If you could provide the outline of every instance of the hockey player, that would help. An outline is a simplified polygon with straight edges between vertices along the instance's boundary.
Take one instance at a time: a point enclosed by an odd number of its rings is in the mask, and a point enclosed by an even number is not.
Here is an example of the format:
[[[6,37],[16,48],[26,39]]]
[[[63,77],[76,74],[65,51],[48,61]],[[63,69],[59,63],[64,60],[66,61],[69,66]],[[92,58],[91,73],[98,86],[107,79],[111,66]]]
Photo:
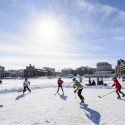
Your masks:
[[[57,82],[58,86],[57,93],[58,93],[60,88],[62,89],[63,95],[64,93],[62,85],[64,83],[62,79],[60,77]]]
[[[73,85],[74,89],[74,93],[78,92],[77,93],[78,95],[81,100],[81,103],[84,103],[84,98],[81,94],[83,89],[83,87],[80,83],[80,82],[77,81],[76,78],[73,78],[73,82],[74,84]]]
[[[124,98],[125,94],[122,92],[121,91],[122,86],[121,85],[117,79],[117,77],[115,77],[113,78],[114,84],[113,83],[112,87],[115,86],[117,95],[118,95],[117,99],[121,99],[120,92]]]
[[[27,89],[31,94],[31,90],[29,88],[30,83],[27,79],[26,77],[25,80],[23,84],[23,92],[24,94]]]

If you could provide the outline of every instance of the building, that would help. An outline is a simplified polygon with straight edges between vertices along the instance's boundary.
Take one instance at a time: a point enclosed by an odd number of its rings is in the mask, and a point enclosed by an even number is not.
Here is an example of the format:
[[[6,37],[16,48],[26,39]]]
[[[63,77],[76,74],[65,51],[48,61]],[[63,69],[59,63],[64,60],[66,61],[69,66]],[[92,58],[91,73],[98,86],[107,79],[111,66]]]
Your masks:
[[[112,65],[107,62],[99,62],[98,64],[97,62],[96,69],[96,76],[102,77],[100,76],[106,77],[114,75],[113,74],[113,72]]]
[[[42,69],[38,69],[34,67],[36,66],[32,66],[31,63],[28,67],[27,65],[25,70],[24,68],[24,77],[33,77],[44,76],[44,73]]]
[[[55,72],[55,75],[59,77],[60,75],[61,77],[61,72],[57,71],[59,72]]]
[[[81,76],[87,74],[93,74],[97,71],[96,70],[95,68],[91,68],[87,66],[82,66],[76,69],[77,74],[79,74]]]
[[[30,64],[28,67],[27,65],[25,70],[24,68],[24,77],[33,77],[37,76],[37,69],[33,66]]]
[[[125,60],[121,59],[117,61],[116,69],[115,70],[117,75],[121,75],[125,74]]]
[[[6,72],[5,71],[5,67],[1,66],[0,67],[0,73]]]
[[[97,63],[96,67],[96,71],[112,71],[112,65],[107,62],[100,62],[98,63]]]
[[[8,77],[17,77],[17,74],[18,70],[8,70],[7,73],[8,71],[9,75]]]
[[[9,77],[9,73],[5,71],[5,67],[1,66],[0,67],[0,78],[2,78]]]
[[[6,72],[0,73],[0,78],[5,78],[10,76],[10,74],[9,73],[5,71]]]
[[[23,69],[19,69],[18,71],[17,69],[17,77],[24,77],[24,70]]]
[[[27,65],[25,70],[24,68],[24,76],[27,77],[33,77],[46,76],[55,76],[55,69],[53,68],[45,67],[42,69],[38,68],[40,69],[36,68],[34,68],[36,67],[31,65],[31,63],[28,67]]]
[[[42,68],[44,69],[42,70],[47,71],[47,76],[55,76],[56,75],[55,70],[55,68],[45,67]]]
[[[73,74],[73,70],[70,68],[65,68],[61,70],[61,75],[64,76],[68,76],[68,74]]]
[[[120,72],[121,74],[125,74],[125,63],[123,63],[120,67]]]
[[[14,78],[19,77],[24,77],[24,70],[22,69],[18,69],[20,70],[8,70],[7,72],[9,73],[9,77],[16,77]]]

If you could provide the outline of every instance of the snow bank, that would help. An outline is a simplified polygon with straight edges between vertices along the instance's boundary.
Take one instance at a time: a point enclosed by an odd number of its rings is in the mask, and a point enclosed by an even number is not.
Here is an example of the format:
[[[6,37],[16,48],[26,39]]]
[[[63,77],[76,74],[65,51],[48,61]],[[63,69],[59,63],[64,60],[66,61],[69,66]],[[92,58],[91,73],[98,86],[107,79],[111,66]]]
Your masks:
[[[3,84],[0,87],[0,93],[3,94],[7,93],[16,92],[21,89],[22,89],[23,85],[23,81],[25,80],[22,79],[12,79],[8,80],[3,80]],[[48,79],[46,78],[47,79],[43,78],[38,78],[36,79],[29,79],[31,83],[30,87],[32,91],[33,90],[39,89],[52,88],[56,88],[57,86],[57,78]],[[111,84],[112,86],[112,78],[110,78],[104,79],[104,83],[108,85],[109,86],[87,86],[84,84],[88,83],[88,79],[85,79],[84,77],[82,84],[84,87],[84,89],[112,89]],[[72,84],[72,79],[70,78],[71,79],[67,78],[63,78],[64,83],[63,86],[65,88],[72,88],[73,82]],[[120,79],[120,82],[122,83],[123,89],[125,86],[125,82],[122,82]]]

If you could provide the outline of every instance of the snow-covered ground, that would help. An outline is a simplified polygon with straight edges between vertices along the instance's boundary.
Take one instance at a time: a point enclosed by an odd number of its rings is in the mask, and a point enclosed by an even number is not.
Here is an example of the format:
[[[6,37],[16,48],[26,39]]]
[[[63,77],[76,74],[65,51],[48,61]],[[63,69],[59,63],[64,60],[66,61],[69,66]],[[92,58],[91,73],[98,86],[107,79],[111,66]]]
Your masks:
[[[84,95],[85,99],[85,103],[84,108],[80,108],[79,100],[78,96],[73,93],[72,83],[72,79],[63,79],[65,83],[64,82],[64,87],[65,95],[62,95],[61,89],[59,94],[54,95],[54,94],[57,90],[57,83],[56,85],[57,78],[51,79],[47,79],[39,78],[37,79],[30,79],[31,85],[30,87],[32,91],[32,93],[26,92],[23,96],[22,92],[17,92],[18,89],[22,87],[23,80],[3,80],[3,84],[1,85],[0,86],[0,102],[3,106],[0,110],[0,125],[55,125],[125,125],[125,97],[118,101],[116,93],[114,92],[102,98],[97,97],[102,96],[114,90],[114,89],[111,88],[112,83],[111,78],[109,79],[105,79],[103,82],[108,83],[108,87],[102,87],[98,86],[92,87],[86,87],[84,84],[86,84],[87,80],[88,79],[84,79],[83,81],[84,88],[82,94]],[[121,90],[125,93],[125,89]],[[121,84],[125,87],[124,83]]]

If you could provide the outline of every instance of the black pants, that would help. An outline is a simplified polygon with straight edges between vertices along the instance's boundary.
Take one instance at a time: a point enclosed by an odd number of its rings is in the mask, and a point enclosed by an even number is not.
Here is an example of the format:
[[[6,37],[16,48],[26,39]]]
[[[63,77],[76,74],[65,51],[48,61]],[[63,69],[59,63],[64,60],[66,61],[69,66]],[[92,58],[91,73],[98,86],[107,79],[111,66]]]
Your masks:
[[[117,89],[119,90],[116,90],[116,92],[119,98],[120,96],[119,92],[120,93],[124,96],[125,96],[125,95],[122,91],[121,93],[121,89]]]
[[[84,97],[81,95],[83,88],[78,90],[78,95],[82,102],[83,100],[84,102]]]
[[[58,94],[60,87],[64,93],[62,85],[58,85],[58,88],[57,92]]]
[[[28,86],[24,86],[23,93],[24,93],[27,89],[30,93],[31,91]]]

